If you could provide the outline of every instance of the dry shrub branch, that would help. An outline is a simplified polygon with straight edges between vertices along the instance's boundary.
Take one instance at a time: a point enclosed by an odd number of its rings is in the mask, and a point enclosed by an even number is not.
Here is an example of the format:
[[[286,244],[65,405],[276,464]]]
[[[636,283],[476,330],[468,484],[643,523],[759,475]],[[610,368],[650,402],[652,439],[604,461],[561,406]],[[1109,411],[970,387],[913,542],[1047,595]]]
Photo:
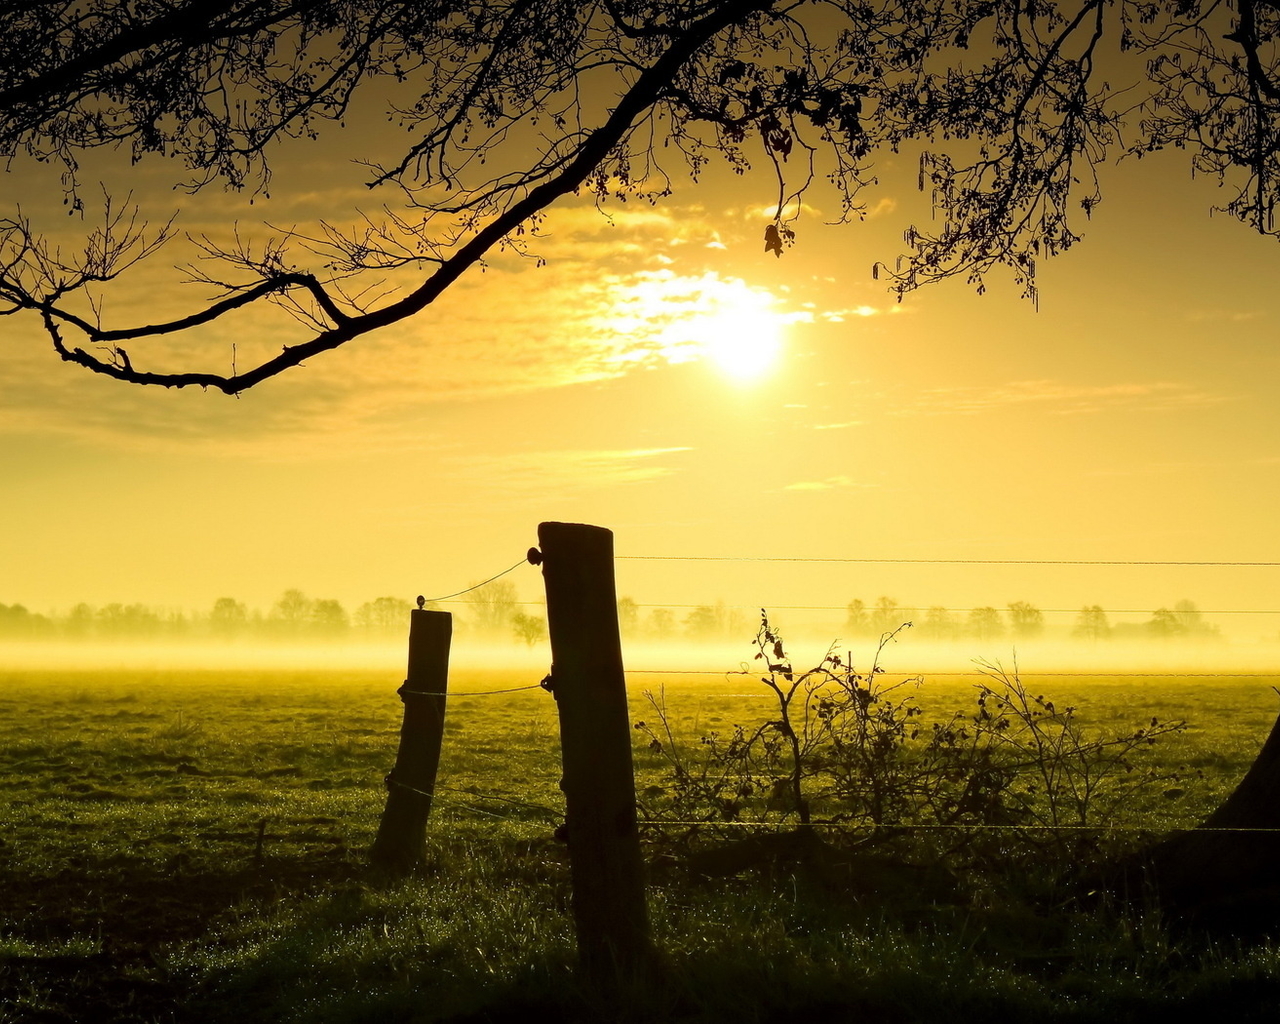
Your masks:
[[[696,743],[678,735],[662,694],[647,694],[655,719],[634,724],[668,769],[664,786],[649,786],[640,807],[655,846],[685,856],[726,840],[743,842],[742,832],[788,834],[811,833],[825,845],[851,851],[874,848],[912,862],[926,862],[960,872],[1001,872],[1033,866],[1077,867],[1134,845],[1133,811],[1138,801],[1159,794],[1177,774],[1149,756],[1158,741],[1183,730],[1186,723],[1151,720],[1111,734],[1090,729],[1074,708],[1029,691],[1016,670],[980,662],[987,679],[975,686],[971,707],[942,713],[923,705],[921,677],[889,681],[880,662],[885,648],[908,624],[882,636],[869,668],[861,672],[832,648],[814,668],[797,672],[777,631],[763,612],[755,642],[760,681],[774,696],[767,720],[701,735]]]

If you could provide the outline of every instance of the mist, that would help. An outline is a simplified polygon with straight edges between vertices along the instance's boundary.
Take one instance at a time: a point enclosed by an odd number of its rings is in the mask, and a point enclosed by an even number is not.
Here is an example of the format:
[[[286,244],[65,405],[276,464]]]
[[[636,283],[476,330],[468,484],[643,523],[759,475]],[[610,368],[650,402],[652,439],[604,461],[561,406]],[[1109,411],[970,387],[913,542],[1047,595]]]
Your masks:
[[[862,673],[876,666],[895,675],[976,672],[986,664],[1024,672],[1158,672],[1234,673],[1267,671],[1278,663],[1280,639],[1274,612],[1261,611],[1206,612],[1185,597],[1147,612],[1108,611],[1102,605],[1041,609],[1026,601],[958,608],[906,607],[889,597],[839,606],[784,606],[775,610],[720,600],[705,604],[644,605],[625,595],[616,603],[626,666],[629,672],[756,673],[764,668],[755,639],[764,619],[782,636],[793,669],[804,672],[832,652]],[[95,607],[81,602],[64,611],[34,612],[19,604],[0,604],[0,659],[11,668],[344,669],[404,671],[411,603],[388,595],[360,603],[350,612],[337,598],[316,598],[290,588],[268,609],[254,609],[231,597],[220,597],[198,610],[165,609],[117,602]],[[443,602],[424,602],[425,607],[453,614],[452,664],[461,668],[545,674],[551,663],[544,603],[520,599],[512,582],[499,578]]]
[[[929,641],[904,629],[882,647],[875,638],[858,637],[848,641],[804,633],[786,641],[786,654],[797,673],[816,667],[830,651],[863,674],[876,665],[889,676],[973,673],[993,665],[1025,675],[1070,672],[1105,675],[1121,673],[1196,674],[1280,673],[1280,640],[1221,636],[1212,641],[1124,641],[1090,642],[1050,636],[1022,639]],[[218,641],[200,637],[69,641],[64,639],[0,640],[0,665],[7,669],[119,670],[123,669],[357,671],[384,671],[396,679],[404,674],[407,652],[407,628],[401,637],[313,639],[302,641]],[[667,641],[623,638],[625,669],[634,676],[689,673],[753,677],[768,670],[749,637]],[[450,663],[456,669],[528,674],[533,684],[551,669],[551,650],[546,638],[530,645],[503,637],[462,633],[452,643]]]

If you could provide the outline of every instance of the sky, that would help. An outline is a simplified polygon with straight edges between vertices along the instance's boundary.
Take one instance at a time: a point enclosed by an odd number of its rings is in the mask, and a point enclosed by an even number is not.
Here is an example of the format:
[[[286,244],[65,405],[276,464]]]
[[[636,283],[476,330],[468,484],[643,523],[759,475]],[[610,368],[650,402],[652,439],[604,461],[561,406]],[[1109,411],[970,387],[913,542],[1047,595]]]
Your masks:
[[[554,209],[534,247],[545,262],[499,255],[417,318],[318,358],[239,397],[123,385],[60,362],[33,318],[0,320],[0,601],[46,612],[115,601],[201,611],[225,595],[265,609],[288,587],[353,606],[379,596],[448,595],[516,563],[544,520],[592,522],[615,532],[619,593],[653,605],[831,606],[890,595],[906,606],[1032,603],[1047,609],[1153,609],[1186,598],[1209,610],[1280,610],[1280,569],[1261,567],[1092,567],[688,560],[629,556],[831,559],[1279,561],[1280,453],[1277,393],[1280,249],[1208,208],[1222,195],[1173,156],[1130,162],[1104,172],[1104,199],[1071,252],[1041,264],[1038,306],[997,273],[982,296],[960,279],[929,286],[898,301],[870,269],[900,253],[903,228],[928,219],[911,154],[881,156],[866,222],[833,226],[834,199],[815,188],[796,226],[797,244],[777,259],[761,243],[773,186],[767,174],[708,173],[657,206],[567,201]],[[254,238],[362,210],[377,213],[341,142],[294,148],[278,159],[271,198],[173,192],[167,165],[92,164],[160,223],[176,210],[180,232]],[[131,349],[135,363],[224,369],[297,333],[286,317],[254,310],[199,334]],[[181,238],[103,292],[107,315],[124,324],[196,307],[209,288],[181,283],[174,266],[192,258]],[[47,171],[19,165],[7,174],[6,196],[69,247],[89,223],[66,217]],[[1280,635],[1280,616],[1208,617],[1230,629]],[[524,600],[542,596],[534,568],[511,575]]]

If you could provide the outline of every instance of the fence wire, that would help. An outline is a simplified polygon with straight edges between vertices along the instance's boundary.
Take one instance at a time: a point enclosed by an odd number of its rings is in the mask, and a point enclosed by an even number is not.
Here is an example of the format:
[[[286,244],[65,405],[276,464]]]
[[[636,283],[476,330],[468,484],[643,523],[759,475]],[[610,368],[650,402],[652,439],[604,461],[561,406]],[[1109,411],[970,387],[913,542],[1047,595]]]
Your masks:
[[[888,831],[906,833],[934,831],[1072,832],[1081,833],[1154,833],[1190,830],[1163,824],[945,823],[879,824],[871,822],[814,821],[802,826],[793,821],[741,821],[645,817],[643,807],[638,807],[642,815],[636,824],[646,830],[680,827],[736,830],[777,831],[799,827],[846,831]],[[1029,565],[1058,566],[1243,567],[1277,568],[1280,561],[998,559],[950,558],[881,558],[732,556],[617,555],[618,560],[880,564]],[[533,824],[526,819],[478,805],[489,801],[534,812],[552,823],[563,823],[565,810],[498,793],[436,784],[432,796],[446,807],[526,826]],[[1146,671],[1056,671],[1027,672],[1027,677],[1207,679],[1280,679],[1280,670],[1270,672]],[[746,668],[727,670],[691,668],[642,668],[625,670],[626,676],[718,676],[725,680],[766,674]],[[544,681],[518,686],[487,690],[453,691],[440,696],[489,697],[545,689]],[[523,557],[508,568],[471,587],[430,600],[434,603],[454,602],[458,599],[528,564],[528,557]],[[1280,828],[1200,826],[1192,827],[1199,832],[1250,834],[1280,833]],[[764,690],[745,693],[704,692],[698,695],[720,699],[770,699],[774,694]],[[1201,614],[1280,614],[1280,609],[1200,609]],[[776,610],[845,611],[846,605],[775,605]],[[930,670],[929,674],[944,677],[986,677],[989,673],[979,669],[955,671]],[[697,608],[697,604],[645,604],[635,607]],[[893,676],[925,676],[923,670],[895,670]],[[1118,614],[1146,614],[1146,609],[1113,609]],[[1067,614],[1079,609],[1041,609],[1045,612]],[[974,609],[946,608],[947,612],[966,612]],[[539,605],[543,602],[520,601],[519,605]]]
[[[472,592],[507,575],[524,564],[528,564],[526,555],[510,567],[478,583],[456,592],[439,597],[433,598],[420,597],[418,603],[440,603],[451,600]]]
[[[637,822],[641,827],[688,826],[704,826],[714,828],[766,829],[776,831],[789,826],[796,828],[823,828],[850,831],[914,832],[947,830],[964,831],[989,830],[1017,831],[1098,832],[1144,833],[1190,831],[1213,833],[1280,833],[1280,828],[1246,827],[1206,827],[1180,828],[1164,826],[1118,825],[1063,825],[1028,823],[946,823],[890,824],[812,821],[806,824],[782,822],[719,821],[646,818]]]
[[[616,560],[704,561],[723,562],[824,563],[864,564],[946,564],[1013,565],[1100,566],[1149,567],[1280,567],[1280,561],[1222,561],[1200,560],[1191,561],[1137,560],[1009,559],[949,558],[876,558],[828,557],[738,556],[653,555],[615,555]]]

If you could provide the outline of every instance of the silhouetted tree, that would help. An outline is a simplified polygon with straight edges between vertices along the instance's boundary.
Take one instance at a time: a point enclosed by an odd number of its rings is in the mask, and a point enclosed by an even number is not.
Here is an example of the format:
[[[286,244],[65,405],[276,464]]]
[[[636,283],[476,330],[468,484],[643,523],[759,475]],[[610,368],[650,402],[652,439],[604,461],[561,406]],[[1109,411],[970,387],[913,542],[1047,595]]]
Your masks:
[[[314,602],[300,590],[292,588],[285,591],[273,607],[269,617],[270,626],[277,632],[287,635],[297,635],[304,631],[311,618]]]
[[[876,602],[869,616],[869,626],[873,634],[880,635],[891,632],[899,627],[905,620],[906,612],[900,608],[896,600],[882,595]]]
[[[1204,622],[1202,614],[1194,603],[1185,599],[1176,603],[1172,609],[1165,607],[1158,608],[1152,613],[1152,617],[1144,626],[1150,637],[1163,640],[1176,639],[1205,639],[1218,635],[1216,628]]]
[[[660,641],[672,639],[676,631],[676,623],[675,616],[672,610],[667,608],[653,608],[648,618],[647,633],[652,639]]]
[[[530,647],[547,639],[548,635],[548,627],[544,618],[516,611],[511,618],[511,624],[516,637]]]
[[[1111,628],[1106,614],[1100,605],[1083,606],[1077,616],[1076,623],[1072,631],[1072,636],[1096,642],[1101,639],[1108,639],[1111,634]]]
[[[990,606],[971,608],[967,620],[967,631],[970,636],[982,642],[987,642],[998,638],[1004,634],[1004,624],[997,609]]]
[[[722,599],[714,605],[700,605],[691,610],[685,618],[684,625],[686,636],[691,639],[704,641],[714,639],[741,636],[744,629],[744,620],[740,611],[727,605]]]
[[[63,623],[64,634],[70,638],[81,639],[88,637],[93,631],[95,612],[92,606],[82,602],[76,605],[71,609]]]
[[[0,636],[19,637],[27,638],[47,634],[52,625],[47,617],[30,612],[26,607],[20,604],[6,605],[0,603]]]
[[[408,600],[387,596],[360,605],[355,613],[354,620],[357,627],[371,632],[407,634],[412,607]],[[427,603],[426,607],[431,607],[432,603]]]
[[[1185,636],[1196,639],[1207,639],[1220,636],[1218,628],[1204,621],[1203,615],[1194,602],[1184,599],[1174,604],[1173,614],[1179,623]]]
[[[1153,638],[1167,640],[1185,634],[1184,625],[1173,611],[1164,607],[1156,609],[1152,614],[1152,618],[1146,623],[1146,631]]]
[[[119,603],[111,603],[96,611],[96,631],[99,635],[111,637],[144,637],[153,636],[161,630],[161,618],[153,611],[140,604],[123,605]]]
[[[309,624],[312,631],[320,635],[333,636],[344,634],[349,629],[350,623],[347,613],[339,601],[332,599],[319,599],[312,603],[309,618]]]
[[[937,227],[907,229],[904,259],[886,272],[900,293],[937,278],[962,275],[981,288],[987,272],[1001,265],[1032,295],[1038,259],[1068,249],[1101,196],[1094,168],[1115,155],[1186,149],[1194,169],[1227,184],[1226,212],[1269,235],[1280,185],[1280,7],[1260,0],[1182,0],[1162,5],[1130,0],[885,0],[869,4],[850,0],[502,0],[478,5],[446,0],[176,0],[168,3],[36,2],[0,5],[0,154],[60,166],[70,207],[80,209],[79,155],[96,146],[126,147],[136,159],[171,156],[186,188],[215,182],[267,191],[269,150],[280,138],[317,136],[349,115],[356,92],[383,91],[382,105],[405,135],[397,154],[368,167],[369,184],[391,187],[408,205],[382,223],[328,224],[315,236],[206,252],[229,265],[203,277],[220,297],[171,323],[106,325],[82,292],[116,277],[167,237],[166,228],[149,234],[116,202],[77,260],[56,251],[16,212],[3,226],[0,296],[10,312],[33,311],[62,358],[123,381],[170,386],[201,385],[234,393],[425,308],[497,246],[520,246],[549,206],[568,194],[659,201],[671,191],[671,164],[697,173],[714,157],[743,173],[756,153],[770,174],[775,213],[763,226],[765,247],[779,255],[793,239],[799,197],[818,175],[834,184],[842,217],[857,220],[875,153],[923,142],[919,184],[929,192]],[[260,362],[230,371],[147,369],[122,346],[220,319],[259,300],[284,304],[298,316],[300,334]],[[359,278],[392,270],[420,272],[401,292],[372,300]]]
[[[624,596],[617,601],[617,610],[620,634],[625,637],[636,635],[639,629],[639,608],[637,604],[632,598]]]
[[[467,600],[473,612],[472,625],[479,631],[492,634],[507,633],[511,626],[511,620],[516,611],[516,587],[510,580],[500,579],[485,584],[467,595]]]
[[[858,598],[849,602],[846,609],[846,616],[845,629],[853,636],[863,635],[870,632],[870,619],[864,602]]]
[[[1036,607],[1025,601],[1018,601],[1010,604],[1007,609],[1010,627],[1015,636],[1019,639],[1029,639],[1040,635],[1044,628],[1044,620],[1043,613]]]
[[[941,640],[949,640],[954,639],[958,631],[957,623],[951,613],[946,607],[938,606],[933,606],[927,609],[922,625],[922,634],[926,639]]]
[[[215,635],[228,638],[238,635],[244,632],[248,624],[248,610],[244,604],[231,597],[223,597],[216,600],[211,610],[209,618],[210,628]]]
[[[715,607],[710,605],[700,605],[691,610],[685,618],[684,625],[686,635],[692,640],[710,640],[721,633],[721,623]]]

